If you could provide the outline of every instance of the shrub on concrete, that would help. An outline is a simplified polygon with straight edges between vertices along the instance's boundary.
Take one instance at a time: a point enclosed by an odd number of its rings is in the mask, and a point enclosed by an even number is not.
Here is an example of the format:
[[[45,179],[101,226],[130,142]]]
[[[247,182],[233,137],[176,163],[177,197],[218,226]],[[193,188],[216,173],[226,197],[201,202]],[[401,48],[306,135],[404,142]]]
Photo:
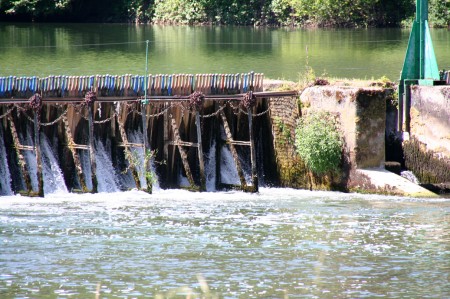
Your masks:
[[[305,163],[309,170],[318,175],[338,171],[341,163],[343,144],[343,140],[340,133],[337,119],[329,113],[320,112],[311,114],[301,118],[298,123],[296,130],[295,142],[296,150],[299,155]]]

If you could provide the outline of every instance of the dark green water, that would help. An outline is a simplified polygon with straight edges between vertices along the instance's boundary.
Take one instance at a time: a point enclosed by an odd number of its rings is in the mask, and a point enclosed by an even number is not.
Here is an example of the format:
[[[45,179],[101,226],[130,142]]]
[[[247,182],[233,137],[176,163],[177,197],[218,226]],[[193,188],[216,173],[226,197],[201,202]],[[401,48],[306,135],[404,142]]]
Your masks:
[[[327,74],[334,77],[359,78],[365,79],[378,78],[384,75],[393,80],[397,80],[402,66],[409,35],[409,29],[367,29],[323,30],[277,29],[238,27],[186,27],[130,25],[124,24],[0,24],[0,75],[34,75],[38,76],[63,74],[72,75],[111,74],[143,74],[145,69],[145,40],[149,40],[149,72],[153,74],[164,73],[232,73],[253,71],[265,73],[266,77],[297,80],[307,64],[314,68],[316,75]],[[450,69],[450,31],[443,29],[431,31],[439,67]]]

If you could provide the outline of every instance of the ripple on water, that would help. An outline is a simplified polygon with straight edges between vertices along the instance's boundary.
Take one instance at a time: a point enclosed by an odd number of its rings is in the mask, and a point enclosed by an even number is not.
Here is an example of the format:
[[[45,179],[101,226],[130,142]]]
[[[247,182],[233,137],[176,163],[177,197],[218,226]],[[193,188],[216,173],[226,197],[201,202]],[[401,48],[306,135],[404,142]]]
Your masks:
[[[192,193],[184,191],[159,191],[150,196],[136,191],[118,193],[87,195],[57,195],[38,200],[17,196],[0,199],[0,241],[2,245],[0,265],[4,273],[0,274],[0,293],[8,297],[94,297],[99,281],[101,292],[111,298],[151,296],[184,286],[200,291],[196,274],[203,273],[210,287],[227,298],[280,298],[287,294],[292,298],[332,298],[337,296],[365,298],[384,296],[391,298],[449,297],[450,291],[448,284],[450,264],[448,247],[450,243],[450,201],[430,201],[335,193],[263,188],[259,194],[254,195],[237,192],[220,193]]]

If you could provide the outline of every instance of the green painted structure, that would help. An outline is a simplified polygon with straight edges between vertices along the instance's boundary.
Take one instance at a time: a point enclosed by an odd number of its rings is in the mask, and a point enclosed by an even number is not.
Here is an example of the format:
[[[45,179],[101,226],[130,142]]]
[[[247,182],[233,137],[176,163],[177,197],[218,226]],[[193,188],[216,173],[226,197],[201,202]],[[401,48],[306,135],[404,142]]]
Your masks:
[[[410,93],[410,85],[416,84],[423,85],[439,85],[441,84],[439,71],[431,37],[430,34],[428,20],[428,0],[416,0],[416,17],[413,23],[405,58],[401,74],[399,86],[399,107],[398,130],[409,132],[409,121]]]

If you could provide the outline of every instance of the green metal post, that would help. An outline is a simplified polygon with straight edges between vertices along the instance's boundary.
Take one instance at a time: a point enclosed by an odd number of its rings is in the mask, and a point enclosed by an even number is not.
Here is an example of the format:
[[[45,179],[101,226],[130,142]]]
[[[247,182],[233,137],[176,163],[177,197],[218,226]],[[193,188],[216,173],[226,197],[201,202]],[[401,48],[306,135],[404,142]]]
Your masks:
[[[145,84],[144,93],[144,103],[147,104],[148,104],[147,94],[148,80],[148,56],[149,40],[146,40],[146,58],[145,69],[144,86]]]
[[[416,17],[413,24],[405,57],[399,84],[399,101],[404,97],[406,88],[405,80],[418,80],[419,84],[424,85],[433,85],[433,82],[440,79],[439,72],[429,29],[428,22],[428,0],[416,0]],[[398,130],[402,131],[403,124],[399,116]],[[402,114],[409,113],[409,111],[399,111],[399,115]],[[408,105],[403,105],[403,109],[407,109]],[[406,101],[410,101],[409,97]]]
[[[151,170],[149,165],[150,161],[147,161],[148,150],[149,148],[147,129],[148,120],[147,119],[147,107],[148,101],[147,97],[148,81],[148,54],[149,40],[146,40],[146,57],[145,66],[144,89],[144,99],[141,103],[142,107],[141,108],[142,116],[143,136],[144,166],[143,164],[145,178],[147,187],[145,192],[152,193],[152,182],[147,178],[145,174]]]

